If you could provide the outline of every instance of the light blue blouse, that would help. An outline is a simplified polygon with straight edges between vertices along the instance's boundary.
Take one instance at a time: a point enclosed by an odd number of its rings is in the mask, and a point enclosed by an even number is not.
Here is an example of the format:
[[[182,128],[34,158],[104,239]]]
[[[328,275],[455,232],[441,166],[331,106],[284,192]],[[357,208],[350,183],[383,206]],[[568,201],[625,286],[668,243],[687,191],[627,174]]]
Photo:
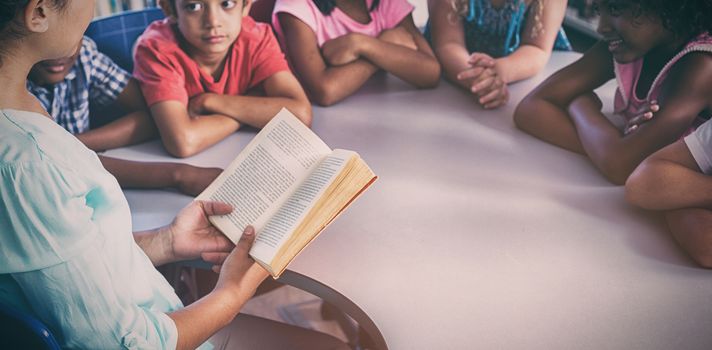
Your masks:
[[[131,219],[128,204],[115,178],[104,169],[96,155],[48,117],[35,113],[7,109],[0,111],[0,262],[0,297],[2,301],[34,314],[49,327],[63,348],[85,348],[174,349],[177,342],[177,330],[174,322],[165,314],[183,307],[180,300],[165,279],[157,272],[144,252],[133,240]]]

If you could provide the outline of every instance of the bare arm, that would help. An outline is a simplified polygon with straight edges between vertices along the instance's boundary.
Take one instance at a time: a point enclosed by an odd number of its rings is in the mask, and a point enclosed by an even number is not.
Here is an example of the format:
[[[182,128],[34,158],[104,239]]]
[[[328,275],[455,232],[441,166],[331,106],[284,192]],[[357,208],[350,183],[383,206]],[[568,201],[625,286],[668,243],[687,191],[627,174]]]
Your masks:
[[[629,202],[640,207],[651,210],[664,210],[666,220],[672,234],[683,249],[701,266],[707,268],[712,268],[712,210],[712,177],[701,173],[699,168],[686,144],[682,141],[678,141],[658,151],[646,159],[631,175],[626,182],[626,197]]]
[[[149,114],[148,109],[145,104],[143,96],[136,81],[132,78],[118,97],[115,103],[116,107],[121,109],[127,113],[122,117],[108,124],[81,134],[76,137],[81,141],[89,148],[95,151],[101,151],[125,146],[145,141],[155,137],[158,135],[155,125]]]
[[[175,188],[186,194],[194,196],[202,192],[222,171],[222,169],[216,168],[208,168],[196,167],[188,164],[165,162],[140,162],[101,156],[99,156],[104,168],[116,178],[122,188]]]
[[[529,10],[530,14],[527,19],[526,26],[521,38],[521,46],[509,55],[495,60],[495,69],[506,83],[514,82],[532,77],[543,69],[550,57],[556,37],[563,21],[566,8],[566,1],[541,0],[541,3],[534,3]],[[542,29],[538,29],[533,13],[538,11],[537,6],[543,6],[540,18]]]
[[[450,81],[464,88],[469,89],[471,85],[471,81],[458,79],[457,77],[459,73],[470,68],[468,61],[470,56],[466,48],[463,21],[461,17],[454,14],[450,0],[428,0],[428,7],[430,15],[431,33],[431,38],[434,52],[440,61],[446,78]]]
[[[577,97],[590,93],[614,77],[612,58],[604,42],[599,42],[587,52],[579,60],[555,73],[548,78],[519,103],[514,115],[514,120],[518,128],[540,139],[571,151],[584,154],[584,150],[582,146],[576,129],[568,114],[568,106]]]
[[[176,261],[201,257],[215,265],[214,270],[219,269],[220,275],[214,290],[206,296],[186,307],[168,314],[175,323],[178,333],[177,349],[194,349],[207,340],[211,336],[231,322],[246,302],[254,293],[257,287],[267,276],[267,272],[253,261],[248,254],[255,237],[254,228],[248,227],[243,233],[235,248],[207,219],[210,215],[225,215],[233,209],[228,205],[223,203],[195,201],[182,210],[168,227],[134,234],[135,241],[140,246],[155,265]]]
[[[199,100],[191,99],[189,109],[194,111],[194,105],[198,105],[195,109],[204,110],[211,114],[220,114],[228,116],[236,120],[240,123],[259,128],[264,127],[281,108],[285,107],[297,116],[307,126],[311,126],[311,106],[309,101],[296,78],[289,71],[282,71],[275,74],[266,79],[261,85],[266,96],[249,96],[210,94],[203,94]]]
[[[622,132],[613,126],[598,108],[591,108],[591,104],[583,100],[577,100],[569,107],[570,115],[586,153],[599,170],[614,184],[623,184],[636,167],[648,156],[679,138],[689,127],[699,113],[711,104],[712,88],[712,56],[705,54],[693,54],[687,56],[674,66],[666,80],[665,87],[660,96],[660,109],[651,120],[642,125],[634,132],[624,136]]]
[[[367,59],[377,66],[419,88],[431,88],[436,86],[440,78],[440,66],[430,46],[413,22],[412,15],[409,15],[401,21],[395,29],[403,29],[411,36],[415,45],[415,49],[375,38],[367,39],[359,52],[362,57]]]
[[[161,137],[162,142],[167,151],[174,156],[183,158],[193,155],[211,146],[225,138],[239,129],[240,123],[232,118],[222,115],[208,115],[197,117],[191,117],[188,113],[187,107],[178,101],[164,101],[152,105],[150,109]]]
[[[284,13],[279,13],[278,18],[285,34],[286,52],[294,70],[312,101],[323,106],[331,105],[343,99],[352,94],[366,82],[379,69],[375,65],[363,59],[358,59],[348,64],[337,66],[328,66],[325,61],[318,46],[315,34],[307,25],[292,15]]]
[[[682,141],[678,141],[656,152],[641,163],[626,181],[626,196],[629,202],[643,208],[651,210],[671,210],[687,208],[703,208],[712,209],[712,178],[702,173],[685,143]]]

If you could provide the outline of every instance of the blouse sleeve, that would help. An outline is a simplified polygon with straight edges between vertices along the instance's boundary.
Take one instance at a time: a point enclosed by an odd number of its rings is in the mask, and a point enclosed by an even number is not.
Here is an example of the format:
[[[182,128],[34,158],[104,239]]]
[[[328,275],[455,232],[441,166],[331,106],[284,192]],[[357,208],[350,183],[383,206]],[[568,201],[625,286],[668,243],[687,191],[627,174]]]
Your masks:
[[[92,220],[93,209],[86,205],[86,199],[92,190],[91,186],[81,180],[81,176],[72,170],[48,161],[33,161],[22,163],[11,163],[0,165],[0,199],[3,204],[0,209],[0,273],[22,272],[44,268],[67,261],[83,250],[98,237],[98,228]]]
[[[121,273],[122,269],[111,264],[118,259],[107,252],[105,238],[100,232],[101,228],[94,218],[97,214],[92,204],[104,200],[101,188],[67,166],[45,159],[0,165],[0,198],[3,204],[0,208],[0,274],[8,274],[15,280],[28,304],[34,312],[53,332],[64,348],[113,348],[146,349],[174,348],[177,341],[176,325],[162,310],[171,310],[165,305],[139,302],[135,295],[135,289],[146,282],[140,278],[140,274]],[[137,261],[127,256],[121,258],[128,262]],[[137,248],[132,254],[139,254],[141,249]],[[115,232],[115,234],[132,234],[129,232]],[[141,296],[150,301],[151,296]],[[132,264],[133,269],[142,267]]]

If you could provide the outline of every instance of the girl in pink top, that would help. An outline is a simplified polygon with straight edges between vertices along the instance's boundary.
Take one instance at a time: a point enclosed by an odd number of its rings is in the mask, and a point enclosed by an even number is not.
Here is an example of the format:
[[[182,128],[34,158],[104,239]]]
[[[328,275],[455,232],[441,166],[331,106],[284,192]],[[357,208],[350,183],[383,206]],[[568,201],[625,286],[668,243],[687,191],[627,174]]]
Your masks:
[[[440,76],[440,67],[428,43],[414,24],[411,15],[413,8],[406,0],[277,0],[273,13],[273,24],[278,37],[292,67],[313,102],[323,105],[331,105],[350,95],[366,82],[370,76],[381,69],[389,72],[419,88],[436,87]]]
[[[701,115],[708,115],[712,108],[712,41],[709,34],[712,30],[712,22],[707,15],[712,13],[712,0],[593,0],[600,14],[598,32],[604,37],[580,59],[551,76],[520,103],[513,118],[519,128],[537,137],[560,147],[588,156],[597,168],[613,183],[623,184],[637,165],[649,155],[683,136]],[[614,108],[626,121],[625,128],[617,128],[601,111],[602,103],[593,91],[615,77],[619,85]]]

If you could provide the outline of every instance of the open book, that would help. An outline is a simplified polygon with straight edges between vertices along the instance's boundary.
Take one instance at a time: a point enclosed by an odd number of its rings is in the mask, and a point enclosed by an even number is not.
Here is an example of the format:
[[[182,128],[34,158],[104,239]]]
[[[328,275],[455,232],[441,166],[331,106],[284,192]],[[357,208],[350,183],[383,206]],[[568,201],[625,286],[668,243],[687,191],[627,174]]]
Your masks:
[[[236,244],[244,230],[250,223],[255,229],[257,238],[249,254],[275,278],[279,277],[296,255],[307,245],[377,178],[356,152],[338,149],[332,150],[314,133],[286,109],[282,109],[255,137],[212,184],[195,199],[200,200],[210,200],[230,203],[235,209],[228,215],[210,217],[210,221]]]

